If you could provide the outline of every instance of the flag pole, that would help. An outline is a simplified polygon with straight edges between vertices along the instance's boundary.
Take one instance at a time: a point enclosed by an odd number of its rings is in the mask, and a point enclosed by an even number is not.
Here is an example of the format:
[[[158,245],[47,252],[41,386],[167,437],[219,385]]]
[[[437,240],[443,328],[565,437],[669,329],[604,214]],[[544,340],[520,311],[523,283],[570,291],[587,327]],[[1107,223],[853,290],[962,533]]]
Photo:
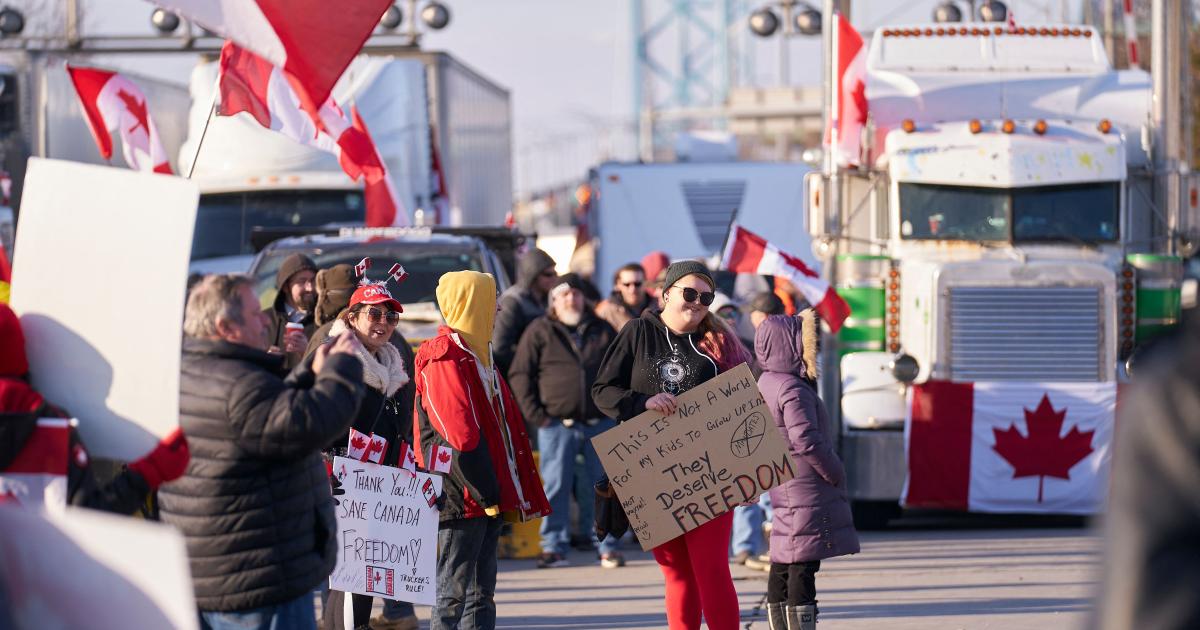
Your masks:
[[[195,170],[199,155],[211,121],[214,116],[219,96],[219,88],[220,72],[218,72],[218,77],[213,86],[213,95],[207,117],[190,164],[187,177],[190,180]]]

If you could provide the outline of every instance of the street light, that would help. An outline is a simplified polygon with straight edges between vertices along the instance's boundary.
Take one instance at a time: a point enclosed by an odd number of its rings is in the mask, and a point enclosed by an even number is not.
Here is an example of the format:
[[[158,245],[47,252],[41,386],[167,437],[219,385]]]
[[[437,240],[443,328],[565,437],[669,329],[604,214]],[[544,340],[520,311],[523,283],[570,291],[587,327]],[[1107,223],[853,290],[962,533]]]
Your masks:
[[[934,11],[933,18],[936,23],[962,22],[963,16],[962,11],[952,2],[947,1],[936,7]]]
[[[774,34],[779,26],[779,20],[775,13],[768,8],[763,8],[751,13],[749,20],[749,26],[752,32],[761,37],[768,37]]]
[[[976,13],[975,0],[965,0],[968,8],[966,15],[970,20],[978,20],[984,22],[1005,22],[1008,17],[1008,11],[1005,4],[997,0],[989,0],[983,3]],[[953,0],[945,0],[934,9],[933,20],[938,23],[959,22],[963,21],[964,13]]]
[[[1006,5],[1002,2],[995,0],[989,0],[982,5],[979,9],[979,16],[983,22],[1007,22],[1008,12]]]
[[[23,14],[15,9],[7,7],[0,9],[0,36],[7,36],[20,34],[25,25]]]
[[[384,12],[380,19],[380,26],[389,30],[393,30],[399,27],[403,20],[403,12],[399,7],[393,4]]]
[[[446,27],[450,20],[450,13],[448,8],[439,2],[431,2],[422,9],[420,16],[423,22],[430,28],[434,30],[440,30]]]
[[[180,26],[180,18],[173,12],[160,8],[156,8],[152,13],[150,18],[152,26],[162,35],[168,35],[174,32]]]

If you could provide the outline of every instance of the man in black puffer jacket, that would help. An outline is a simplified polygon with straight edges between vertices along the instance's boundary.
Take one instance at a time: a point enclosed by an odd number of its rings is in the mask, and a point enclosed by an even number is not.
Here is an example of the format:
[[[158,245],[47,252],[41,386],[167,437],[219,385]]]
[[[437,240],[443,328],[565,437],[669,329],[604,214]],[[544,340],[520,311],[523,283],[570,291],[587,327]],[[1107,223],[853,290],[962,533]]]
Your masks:
[[[363,397],[362,365],[353,354],[360,346],[352,334],[326,345],[285,378],[281,368],[282,356],[267,354],[267,318],[258,307],[249,278],[233,275],[205,277],[191,292],[186,309],[180,395],[180,421],[191,448],[191,461],[183,477],[159,489],[163,520],[179,528],[185,537],[202,629],[241,623],[251,627],[316,628],[312,591],[329,576],[335,564],[336,528],[329,476],[319,451],[347,430]]]

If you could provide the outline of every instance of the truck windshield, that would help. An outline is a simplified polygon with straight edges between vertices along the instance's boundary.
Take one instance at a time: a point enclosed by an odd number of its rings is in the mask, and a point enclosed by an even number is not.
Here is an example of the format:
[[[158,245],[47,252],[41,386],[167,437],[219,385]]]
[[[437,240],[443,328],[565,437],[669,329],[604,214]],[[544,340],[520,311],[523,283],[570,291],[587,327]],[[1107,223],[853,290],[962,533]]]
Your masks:
[[[1114,182],[1011,189],[899,183],[899,196],[902,238],[913,240],[1010,241],[1017,242],[1058,241],[1094,243],[1115,241],[1118,237],[1119,184]]]
[[[251,230],[256,227],[313,227],[331,224],[361,224],[364,219],[364,205],[362,192],[355,190],[272,190],[260,191],[204,194],[200,197],[191,255],[192,260],[254,254],[250,239]]]

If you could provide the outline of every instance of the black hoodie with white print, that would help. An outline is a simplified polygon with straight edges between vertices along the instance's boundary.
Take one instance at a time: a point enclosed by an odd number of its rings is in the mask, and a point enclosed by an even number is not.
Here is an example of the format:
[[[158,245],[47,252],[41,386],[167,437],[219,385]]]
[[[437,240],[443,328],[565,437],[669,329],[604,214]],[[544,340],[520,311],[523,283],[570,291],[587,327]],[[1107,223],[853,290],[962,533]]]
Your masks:
[[[622,422],[646,411],[646,401],[656,394],[665,392],[678,395],[718,375],[717,363],[699,348],[701,334],[697,332],[681,335],[671,332],[654,310],[646,310],[639,319],[632,320],[623,327],[606,353],[592,389],[594,403],[605,414]]]

